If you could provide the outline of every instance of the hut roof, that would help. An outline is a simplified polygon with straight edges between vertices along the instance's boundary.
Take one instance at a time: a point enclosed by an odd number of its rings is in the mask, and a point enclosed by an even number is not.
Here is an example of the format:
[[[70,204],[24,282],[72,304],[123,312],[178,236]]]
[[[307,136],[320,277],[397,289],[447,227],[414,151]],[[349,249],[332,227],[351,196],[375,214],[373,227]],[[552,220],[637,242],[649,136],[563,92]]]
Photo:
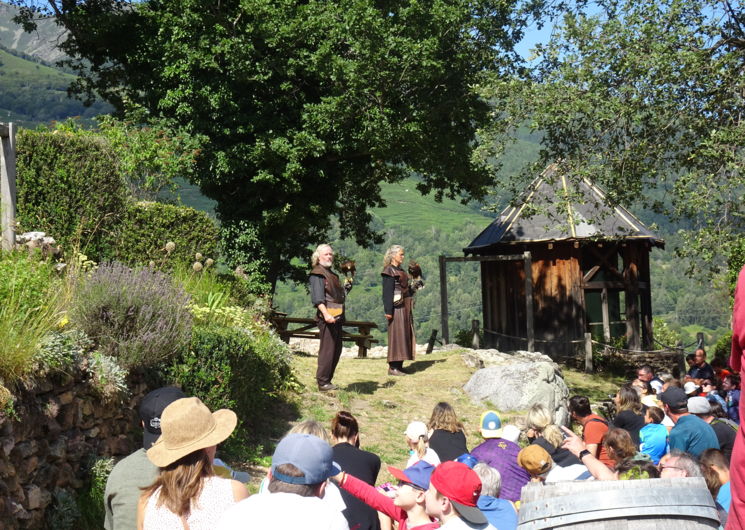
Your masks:
[[[500,244],[581,240],[586,239],[599,240],[646,240],[655,246],[664,247],[664,241],[649,230],[628,210],[620,206],[611,207],[606,204],[605,194],[595,185],[584,177],[581,181],[571,180],[559,173],[553,163],[528,187],[520,204],[508,207],[463,250],[467,254],[480,254]]]

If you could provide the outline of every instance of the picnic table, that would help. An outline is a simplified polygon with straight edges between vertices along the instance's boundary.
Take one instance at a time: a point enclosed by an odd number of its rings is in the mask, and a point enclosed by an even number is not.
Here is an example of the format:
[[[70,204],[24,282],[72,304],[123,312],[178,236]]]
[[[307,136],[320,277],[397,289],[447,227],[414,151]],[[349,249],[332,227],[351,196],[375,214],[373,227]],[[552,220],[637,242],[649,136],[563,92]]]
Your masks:
[[[269,318],[283,341],[288,342],[291,337],[315,339],[319,339],[319,331],[316,324],[316,320],[311,318],[304,318],[292,317],[279,313],[275,313]],[[353,341],[358,347],[358,358],[366,358],[368,349],[375,343],[380,342],[370,334],[371,330],[378,327],[376,323],[367,321],[348,321],[343,322],[343,328],[356,328],[352,332],[342,329],[342,341]],[[298,327],[289,327],[297,323]]]

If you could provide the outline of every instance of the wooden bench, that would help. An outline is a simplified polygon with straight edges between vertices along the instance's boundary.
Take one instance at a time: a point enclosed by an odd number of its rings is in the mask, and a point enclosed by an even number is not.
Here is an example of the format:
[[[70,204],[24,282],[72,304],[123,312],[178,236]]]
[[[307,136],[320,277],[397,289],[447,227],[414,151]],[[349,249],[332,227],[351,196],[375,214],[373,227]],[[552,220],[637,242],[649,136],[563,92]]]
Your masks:
[[[291,337],[314,339],[319,339],[319,333],[315,319],[290,317],[282,314],[276,313],[269,318],[283,341],[288,342]],[[356,328],[356,332],[351,333],[343,329],[342,332],[342,341],[353,341],[358,347],[358,358],[366,358],[368,349],[375,343],[380,342],[369,333],[374,328],[378,328],[377,324],[373,322],[363,321],[345,321],[342,327]],[[290,324],[300,324],[300,326],[290,329]]]

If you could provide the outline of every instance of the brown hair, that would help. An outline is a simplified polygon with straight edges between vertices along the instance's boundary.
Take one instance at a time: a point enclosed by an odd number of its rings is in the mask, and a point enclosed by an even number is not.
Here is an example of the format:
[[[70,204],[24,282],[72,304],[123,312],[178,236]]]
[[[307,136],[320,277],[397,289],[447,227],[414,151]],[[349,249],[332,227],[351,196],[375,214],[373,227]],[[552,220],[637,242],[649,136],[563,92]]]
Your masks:
[[[729,465],[722,451],[717,449],[709,448],[704,451],[700,456],[700,462],[702,466],[717,467],[723,470],[729,470]]]
[[[654,424],[660,424],[664,419],[665,413],[660,407],[652,406],[647,408],[647,413],[651,419]]]
[[[351,438],[359,433],[359,428],[357,420],[350,412],[344,411],[339,411],[333,419],[332,422],[332,427],[331,431],[334,438],[339,439],[347,439]]]
[[[706,483],[707,488],[710,492],[712,497],[716,499],[718,493],[722,485],[720,480],[719,475],[711,466],[701,464],[701,471]]]
[[[621,412],[625,410],[629,410],[635,414],[639,415],[642,413],[643,409],[640,399],[639,394],[631,383],[625,383],[618,391],[618,402],[616,405],[617,412]]]
[[[454,410],[450,404],[446,402],[439,402],[434,407],[428,426],[431,429],[439,429],[451,432],[464,431],[464,426],[458,419]]]
[[[267,488],[270,493],[290,493],[298,495],[302,497],[314,497],[318,492],[319,484],[308,485],[304,484],[293,484],[282,481],[272,476],[270,480]],[[288,463],[281,464],[276,467],[277,472],[290,477],[303,477],[304,473],[293,464]]]
[[[183,457],[164,468],[160,468],[160,473],[151,485],[143,488],[143,496],[149,497],[160,488],[157,506],[163,505],[170,511],[180,517],[185,517],[189,514],[193,500],[197,499],[201,492],[205,479],[214,475],[211,459],[205,450],[201,449]]]
[[[609,453],[612,449],[613,453],[612,457],[617,463],[631,458],[636,454],[637,449],[631,438],[629,432],[620,428],[610,428],[607,432],[603,440],[603,444]]]

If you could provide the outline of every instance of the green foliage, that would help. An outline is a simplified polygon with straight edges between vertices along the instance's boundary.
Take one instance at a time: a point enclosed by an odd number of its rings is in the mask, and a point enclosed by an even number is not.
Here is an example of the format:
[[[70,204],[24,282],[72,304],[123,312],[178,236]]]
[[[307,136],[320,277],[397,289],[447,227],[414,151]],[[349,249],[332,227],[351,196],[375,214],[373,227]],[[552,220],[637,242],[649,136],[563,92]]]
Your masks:
[[[96,458],[91,465],[89,481],[85,489],[78,494],[76,500],[80,516],[77,528],[91,529],[101,528],[105,515],[105,506],[104,497],[106,482],[114,466],[115,462],[113,458],[105,458]]]
[[[676,347],[680,341],[680,336],[663,320],[659,318],[653,318],[653,326],[654,338],[657,343],[672,348]]]
[[[119,366],[117,362],[113,357],[97,352],[92,352],[88,360],[88,372],[90,376],[90,384],[100,395],[105,400],[113,400],[116,398],[125,396],[128,391],[127,380],[128,372]]]
[[[118,155],[121,171],[129,185],[132,195],[139,199],[153,200],[164,190],[174,190],[176,185],[175,177],[189,178],[194,170],[199,142],[192,136],[173,129],[157,120],[152,120],[149,126],[141,126],[135,123],[121,121],[109,116],[101,116],[97,118],[99,132],[108,140],[112,148]]]
[[[30,255],[25,252],[15,252],[0,255],[0,378],[10,383],[32,370],[39,343],[56,326],[60,319],[58,291],[59,281],[54,278],[51,265],[34,254]]]
[[[77,523],[81,515],[80,510],[77,504],[75,494],[71,491],[67,489],[59,489],[53,492],[53,501],[51,507],[47,511],[46,516],[49,528],[57,530],[71,530],[79,528]]]
[[[115,358],[120,366],[126,369],[156,365],[180,353],[188,344],[192,320],[187,306],[189,298],[182,288],[175,286],[167,275],[150,269],[131,269],[119,263],[104,263],[83,280],[76,293],[71,312],[71,322],[87,333],[96,344],[100,352]]]
[[[22,230],[41,230],[52,236],[67,250],[77,247],[82,251],[96,259],[105,254],[108,237],[125,212],[126,186],[118,171],[116,155],[106,142],[82,130],[74,124],[59,124],[56,129],[20,130],[17,141],[17,191],[18,221]]]
[[[254,436],[266,427],[264,415],[270,404],[286,390],[294,387],[295,383],[291,372],[289,351],[286,345],[279,340],[277,336],[261,326],[254,327],[250,330],[215,326],[196,326],[193,331],[191,345],[188,351],[178,358],[170,369],[169,378],[189,395],[199,395],[211,410],[230,408],[236,412],[241,422],[239,434],[231,438],[227,448],[229,452],[240,452],[248,437]]]
[[[41,340],[36,357],[39,372],[43,373],[54,372],[70,372],[85,356],[93,348],[93,343],[83,331],[73,329],[65,331],[53,331]]]
[[[72,3],[54,2],[69,33],[61,48],[71,57],[82,77],[73,89],[89,94],[99,93],[124,113],[133,105],[173,124],[187,124],[187,131],[203,140],[195,179],[207,196],[218,201],[217,215],[225,225],[245,220],[256,230],[269,264],[264,272],[271,283],[294,272],[292,257],[302,256],[307,245],[325,240],[333,216],[340,218],[342,235],[363,243],[377,239],[368,224],[373,220],[367,209],[383,204],[379,183],[398,181],[413,172],[421,176],[418,190],[456,197],[482,195],[492,179],[483,166],[471,159],[478,126],[486,122],[489,108],[472,88],[489,71],[514,71],[520,62],[513,50],[539,1],[520,11],[517,0],[437,1],[430,2],[318,1],[296,3],[256,2],[221,4],[218,10],[204,4],[173,1],[136,3],[129,9],[80,0]],[[33,26],[31,9],[20,18]]]
[[[719,338],[716,343],[713,349],[713,354],[712,359],[719,359],[724,361],[725,365],[727,365],[731,354],[732,344],[732,332],[730,331]]]
[[[172,205],[155,202],[140,202],[127,206],[121,221],[115,228],[110,251],[107,258],[131,265],[146,265],[152,261],[158,269],[170,269],[175,266],[194,263],[196,253],[201,253],[205,258],[216,259],[218,236],[218,229],[213,221],[204,213],[188,207]],[[167,252],[166,242],[172,242],[176,245],[173,251]]]
[[[745,140],[745,127],[740,119],[743,41],[743,5],[711,0],[613,0],[596,4],[578,3],[560,20],[548,45],[538,46],[530,79],[494,80],[483,87],[482,95],[492,101],[502,120],[494,120],[492,141],[483,144],[488,150],[493,144],[497,152],[511,141],[512,132],[525,123],[541,136],[542,149],[539,168],[561,159],[561,168],[572,178],[588,177],[606,189],[609,203],[640,203],[675,220],[687,220],[689,230],[681,231],[678,253],[690,260],[688,265],[703,272],[717,271],[730,256],[730,249],[745,227],[745,203],[742,199],[745,153],[740,147]],[[526,179],[513,179],[514,187],[521,189]],[[524,176],[533,178],[536,168],[531,168]]]

